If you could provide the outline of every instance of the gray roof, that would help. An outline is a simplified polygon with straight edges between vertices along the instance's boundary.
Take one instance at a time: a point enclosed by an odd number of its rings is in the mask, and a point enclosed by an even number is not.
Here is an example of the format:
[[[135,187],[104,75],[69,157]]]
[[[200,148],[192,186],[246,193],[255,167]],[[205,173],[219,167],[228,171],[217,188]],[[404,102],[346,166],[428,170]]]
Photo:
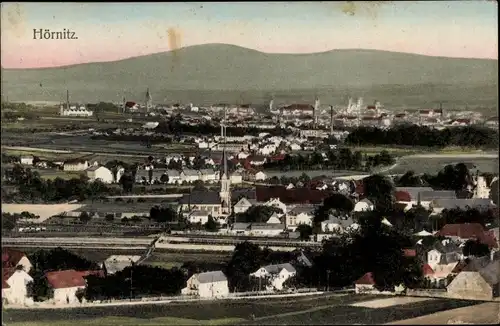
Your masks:
[[[206,175],[214,175],[216,172],[214,170],[210,169],[203,169],[199,171],[201,174]]]
[[[462,209],[466,209],[467,207],[479,209],[487,209],[493,207],[490,199],[484,198],[474,198],[472,199],[437,199],[433,201],[433,207],[448,209],[453,209],[457,208]]]
[[[410,196],[412,200],[417,200],[418,198],[418,194],[421,192],[427,192],[432,191],[434,190],[430,187],[396,187],[396,191],[403,191],[407,192]]]
[[[258,230],[267,230],[271,229],[276,230],[283,230],[285,229],[285,225],[280,223],[281,224],[276,224],[258,223],[252,223],[251,225],[251,229],[253,230],[257,229]]]
[[[461,253],[462,251],[462,249],[456,244],[455,243],[448,240],[446,245],[443,245],[442,241],[436,241],[434,245],[433,244],[433,249],[434,249],[444,254],[449,253]]]
[[[179,204],[188,205],[214,205],[221,204],[221,201],[219,193],[215,191],[194,191],[190,194],[186,194],[180,199]]]
[[[424,191],[419,193],[419,197],[421,201],[431,201],[437,199],[456,199],[456,195],[455,191],[444,190],[440,190],[438,191]]]
[[[199,210],[195,210],[189,215],[192,216],[200,216],[202,217],[210,215],[210,213],[206,211]]]
[[[208,272],[196,274],[196,277],[199,283],[210,283],[214,282],[227,281],[226,277],[222,271],[211,271],[213,272]]]
[[[351,219],[353,218],[348,217],[347,219],[343,219],[338,217],[332,217],[325,221],[325,222],[338,224],[343,227],[341,228],[346,228],[352,225],[355,222]]]
[[[191,169],[186,169],[182,171],[185,174],[183,175],[190,176],[197,176],[199,175],[199,171]]]
[[[236,222],[238,223],[234,223],[232,227],[232,230],[246,230],[250,228],[251,224],[252,223],[242,223]]]
[[[268,265],[261,268],[264,268],[268,273],[273,274],[275,274],[281,272],[282,269],[284,269],[291,273],[294,272],[296,272],[296,269],[289,263],[283,263],[285,264]]]
[[[149,179],[149,170],[142,169],[138,169],[135,176],[136,180],[144,178],[147,180]],[[153,179],[160,179],[162,175],[167,174],[167,170],[165,169],[153,169]]]
[[[317,206],[315,205],[298,205],[290,211],[289,210],[288,214],[293,215],[297,215],[301,213],[309,214],[313,214]]]

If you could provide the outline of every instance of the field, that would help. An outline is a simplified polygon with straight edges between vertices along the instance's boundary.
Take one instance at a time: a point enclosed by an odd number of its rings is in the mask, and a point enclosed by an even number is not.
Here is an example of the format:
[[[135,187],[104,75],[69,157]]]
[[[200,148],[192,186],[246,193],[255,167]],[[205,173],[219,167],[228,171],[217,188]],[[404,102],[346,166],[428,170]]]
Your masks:
[[[221,300],[200,302],[157,304],[126,306],[95,307],[75,308],[70,310],[62,309],[36,309],[3,310],[3,320],[10,325],[69,325],[77,323],[79,325],[121,325],[198,324],[208,325],[233,324],[271,324],[296,325],[319,324],[351,324],[355,323],[370,324],[379,324],[416,317],[454,308],[468,306],[479,303],[469,301],[425,299],[419,302],[409,302],[408,298],[393,298],[393,306],[382,308],[353,307],[352,303],[380,298],[374,295],[352,295],[329,294],[325,295],[264,299],[254,299],[231,301]]]
[[[457,154],[451,154],[447,157],[440,157],[436,155],[435,157],[406,157],[400,158],[395,167],[385,172],[391,174],[403,174],[412,169],[415,173],[429,173],[434,174],[443,169],[445,165],[461,163],[473,163],[480,172],[498,173],[498,155],[496,158],[480,157],[461,157]],[[452,157],[452,155],[457,155],[456,157]]]

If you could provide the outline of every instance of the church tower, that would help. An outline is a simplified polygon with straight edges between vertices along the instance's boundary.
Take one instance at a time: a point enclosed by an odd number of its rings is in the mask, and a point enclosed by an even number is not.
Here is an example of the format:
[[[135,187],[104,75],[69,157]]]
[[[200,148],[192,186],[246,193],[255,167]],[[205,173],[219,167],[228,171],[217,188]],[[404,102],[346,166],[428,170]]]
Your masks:
[[[221,200],[222,208],[222,213],[225,215],[231,215],[231,181],[228,173],[227,164],[226,140],[227,132],[226,119],[227,107],[224,110],[224,118],[221,124],[221,136],[223,143],[223,153],[222,157],[223,165],[223,171],[221,171],[221,176],[220,181],[221,187],[219,195]]]

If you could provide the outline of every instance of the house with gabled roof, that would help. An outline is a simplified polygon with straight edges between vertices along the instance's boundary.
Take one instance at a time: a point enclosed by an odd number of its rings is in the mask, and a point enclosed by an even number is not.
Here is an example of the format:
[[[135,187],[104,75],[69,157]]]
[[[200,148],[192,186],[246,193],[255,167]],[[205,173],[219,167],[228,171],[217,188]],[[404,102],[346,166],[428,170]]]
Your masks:
[[[460,272],[447,287],[447,291],[449,296],[454,298],[472,300],[492,300],[500,296],[500,260],[495,260],[491,261],[489,256],[473,259],[472,258],[469,262]]]
[[[86,285],[86,281],[81,273],[71,269],[72,270],[67,270],[47,272],[45,276],[50,287],[53,289],[54,293],[53,301],[57,304],[71,304],[78,303],[79,301],[76,295],[77,291],[85,289]]]
[[[194,296],[202,298],[218,298],[227,297],[229,294],[228,279],[222,271],[214,271],[210,272],[200,273],[192,275],[188,280],[186,287],[181,290],[182,295],[187,295]]]
[[[266,285],[266,290],[283,290],[283,284],[290,278],[296,275],[296,269],[289,263],[285,263],[283,264],[279,264],[263,266],[256,271],[250,274],[250,276],[258,278],[266,279],[268,281]]]
[[[281,235],[280,234],[285,231],[285,224],[280,223],[280,224],[255,223],[252,223],[250,227],[250,232],[249,230],[250,235],[255,236],[271,236],[269,237]]]
[[[287,229],[294,230],[301,224],[305,224],[311,226],[313,222],[314,216],[314,212],[316,208],[316,205],[297,205],[286,214],[286,223]]]
[[[244,213],[251,207],[256,204],[256,200],[254,199],[248,199],[244,197],[242,197],[233,207],[233,212],[236,214],[240,213]]]
[[[219,217],[222,213],[222,208],[220,194],[214,191],[194,191],[189,194],[185,194],[179,201],[179,212],[190,212],[193,210],[198,210],[205,211],[210,214],[214,217]]]
[[[281,217],[278,213],[274,212],[269,218],[266,222],[266,223],[271,224],[278,224],[282,223],[281,218]]]
[[[2,302],[4,303],[18,305],[24,305],[28,304],[32,302],[32,298],[29,299],[27,285],[34,280],[27,272],[23,270],[22,265],[18,265],[17,267],[2,268]]]
[[[494,233],[488,231],[484,229],[482,225],[478,223],[462,223],[460,224],[446,224],[441,230],[436,233],[437,236],[441,236],[446,237],[463,242],[470,240],[477,240],[481,243],[488,245],[489,248],[498,248],[498,240],[494,238]]]

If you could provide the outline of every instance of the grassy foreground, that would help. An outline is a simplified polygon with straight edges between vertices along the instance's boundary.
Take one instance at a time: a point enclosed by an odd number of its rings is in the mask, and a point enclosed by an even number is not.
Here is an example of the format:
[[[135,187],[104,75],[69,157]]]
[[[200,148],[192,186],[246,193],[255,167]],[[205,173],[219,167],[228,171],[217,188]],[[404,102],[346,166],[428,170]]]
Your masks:
[[[245,321],[245,319],[239,318],[229,318],[209,320],[200,320],[171,317],[162,317],[149,319],[145,319],[129,317],[124,317],[108,316],[110,317],[105,317],[88,320],[82,320],[78,321],[78,325],[83,326],[99,325],[100,326],[120,326],[151,325],[233,325]],[[20,322],[8,323],[8,325],[17,326],[72,326],[76,323],[72,321],[66,320],[62,320],[58,321],[46,321]]]

